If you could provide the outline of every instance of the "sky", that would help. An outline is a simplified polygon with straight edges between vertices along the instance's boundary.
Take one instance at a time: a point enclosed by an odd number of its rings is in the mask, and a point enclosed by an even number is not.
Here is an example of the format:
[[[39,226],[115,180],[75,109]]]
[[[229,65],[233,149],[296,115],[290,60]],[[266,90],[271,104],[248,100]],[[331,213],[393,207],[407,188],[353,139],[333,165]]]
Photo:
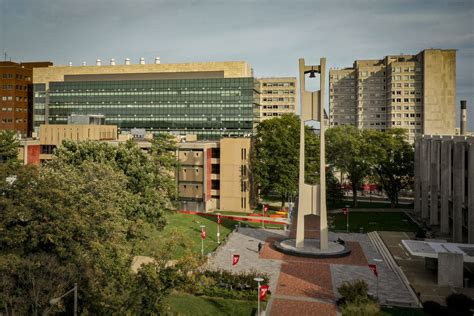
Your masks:
[[[79,66],[84,60],[91,66],[99,57],[106,65],[112,57],[120,64],[128,56],[134,64],[143,56],[149,64],[159,55],[162,63],[170,63],[243,60],[251,64],[257,77],[276,76],[298,76],[298,58],[305,58],[307,64],[319,64],[319,57],[327,57],[327,67],[350,67],[355,59],[380,59],[387,55],[403,54],[415,54],[426,48],[457,49],[457,111],[459,111],[459,100],[467,100],[470,130],[474,130],[474,0],[334,0],[330,1],[306,0],[82,0],[0,0],[0,52],[13,61],[28,61],[47,60],[59,65],[65,65],[69,62]]]

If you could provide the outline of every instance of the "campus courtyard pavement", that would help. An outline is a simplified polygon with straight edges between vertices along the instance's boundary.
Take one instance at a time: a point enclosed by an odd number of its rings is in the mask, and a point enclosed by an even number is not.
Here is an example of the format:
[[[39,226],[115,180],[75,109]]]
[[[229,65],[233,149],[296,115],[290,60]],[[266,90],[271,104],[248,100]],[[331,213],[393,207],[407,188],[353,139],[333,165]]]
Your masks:
[[[345,281],[364,279],[368,284],[370,293],[379,296],[382,303],[392,303],[396,305],[396,302],[410,303],[413,299],[404,285],[382,260],[379,254],[365,234],[345,233],[329,233],[330,242],[341,238],[352,247],[352,251],[349,256],[341,258],[322,259],[295,257],[278,252],[271,246],[274,240],[287,238],[291,233],[287,231],[262,229],[240,228],[230,234],[225,244],[218,248],[208,261],[207,268],[214,269],[223,269],[236,272],[248,271],[252,270],[268,274],[270,278],[271,299],[267,307],[266,315],[336,315],[336,300],[341,297],[336,289]],[[377,288],[377,279],[367,265],[376,263],[379,276]],[[240,254],[239,264],[232,266],[232,254]],[[259,241],[265,245],[259,254],[257,250]]]

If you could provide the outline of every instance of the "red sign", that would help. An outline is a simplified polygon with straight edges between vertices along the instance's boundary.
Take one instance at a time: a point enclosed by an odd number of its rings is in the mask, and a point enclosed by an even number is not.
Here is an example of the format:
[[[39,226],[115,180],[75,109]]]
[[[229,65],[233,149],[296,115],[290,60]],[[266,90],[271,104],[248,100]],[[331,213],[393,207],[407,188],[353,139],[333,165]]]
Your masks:
[[[269,207],[268,204],[264,204],[263,206],[263,210],[265,214],[267,212]]]
[[[372,271],[377,278],[378,276],[377,268],[375,264],[370,264],[368,265],[369,267]]]
[[[237,265],[237,264],[239,261],[240,255],[234,254],[233,256],[233,260],[232,264],[233,266]]]
[[[342,208],[343,214],[346,215],[348,214],[349,209],[347,208]]]
[[[202,228],[201,234],[201,238],[204,240],[206,237],[206,231],[203,229]]]
[[[261,301],[266,300],[267,293],[269,289],[269,286],[267,285],[261,285],[260,288],[260,299]]]
[[[220,224],[221,224],[221,215],[217,215],[217,223]]]

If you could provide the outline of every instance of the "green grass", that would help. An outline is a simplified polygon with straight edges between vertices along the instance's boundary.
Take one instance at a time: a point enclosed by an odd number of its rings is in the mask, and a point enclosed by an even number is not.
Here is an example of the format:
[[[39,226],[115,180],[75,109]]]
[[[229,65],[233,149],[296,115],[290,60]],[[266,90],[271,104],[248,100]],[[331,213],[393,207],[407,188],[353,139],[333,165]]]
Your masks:
[[[425,316],[428,314],[424,313],[421,309],[414,308],[398,307],[382,307],[381,311],[375,315],[378,316]]]
[[[373,201],[373,202],[362,201],[358,201],[358,205],[357,208],[391,208],[391,204],[388,202]],[[346,207],[347,204],[351,208],[353,208],[353,205],[352,200],[342,200],[344,201],[339,201],[335,203],[329,203],[328,201],[328,208],[329,210],[342,208],[342,207]],[[395,208],[406,209],[412,209],[414,208],[413,204],[401,204],[397,206],[395,206]]]
[[[361,226],[364,228],[364,232],[377,231],[375,230],[384,231],[398,231],[415,232],[419,230],[419,228],[407,215],[402,212],[365,212],[349,211],[349,231],[354,232],[359,232]],[[333,230],[346,230],[346,217],[342,212],[337,214],[330,215],[330,217],[334,218],[334,225]]]
[[[201,239],[200,234],[201,230],[200,225],[205,225],[206,237],[204,241],[204,253],[205,255],[215,250],[219,245],[217,242],[217,218],[215,217],[180,213],[176,212],[167,215],[168,226],[167,224],[162,232],[152,228],[147,229],[148,238],[137,245],[139,255],[148,256],[152,256],[162,251],[167,243],[171,241],[178,243],[171,258],[177,259],[181,258],[187,250],[197,255],[201,255]],[[220,241],[222,242],[226,237],[235,227],[239,222],[222,217],[222,223],[220,226]],[[241,221],[241,227],[261,228],[261,223],[256,223]],[[265,224],[265,227],[271,229],[282,229],[284,225],[277,225]]]
[[[170,306],[172,315],[191,315],[189,316],[202,315],[251,315],[256,309],[256,302],[235,300],[230,299],[216,298],[188,295],[190,294],[174,293],[167,299]]]

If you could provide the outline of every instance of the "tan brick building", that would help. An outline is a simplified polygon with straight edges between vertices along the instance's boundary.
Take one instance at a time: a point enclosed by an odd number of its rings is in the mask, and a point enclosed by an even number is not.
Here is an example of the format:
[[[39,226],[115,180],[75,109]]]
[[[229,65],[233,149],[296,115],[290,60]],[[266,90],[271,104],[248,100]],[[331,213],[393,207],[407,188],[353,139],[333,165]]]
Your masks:
[[[297,79],[294,77],[276,77],[272,78],[258,78],[260,94],[260,103],[258,115],[258,121],[262,121],[268,119],[290,113],[296,113],[297,101]]]
[[[410,142],[415,140],[415,135],[425,134],[440,135],[450,135],[455,133],[456,64],[456,51],[451,49],[446,50],[438,49],[426,49],[415,55],[391,55],[379,60],[356,60],[352,68],[330,70],[330,98],[329,102],[330,110],[330,127],[350,124],[361,128],[369,128],[384,131],[388,128],[394,127],[407,129]]]
[[[182,209],[197,211],[223,210],[228,211],[250,212],[255,207],[256,195],[252,184],[249,165],[251,146],[251,138],[223,138],[219,141],[211,142],[200,141],[182,142],[178,143],[178,149],[179,167],[177,171],[177,179],[180,205]]]

